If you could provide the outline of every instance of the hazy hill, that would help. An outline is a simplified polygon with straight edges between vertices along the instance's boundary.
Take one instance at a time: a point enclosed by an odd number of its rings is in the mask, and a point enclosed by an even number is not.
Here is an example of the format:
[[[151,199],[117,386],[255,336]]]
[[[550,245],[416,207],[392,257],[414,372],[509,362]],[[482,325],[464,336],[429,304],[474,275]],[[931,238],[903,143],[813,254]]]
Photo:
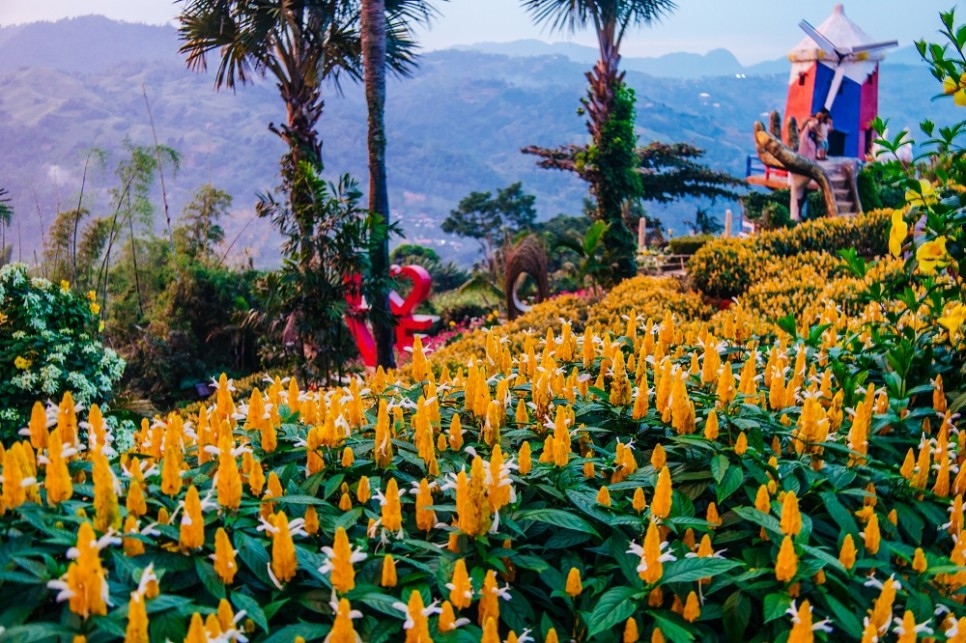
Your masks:
[[[284,118],[284,109],[270,80],[232,92],[213,92],[211,75],[188,72],[179,56],[176,31],[171,27],[149,27],[92,17],[0,29],[0,185],[9,189],[15,201],[15,227],[7,235],[20,242],[17,254],[29,260],[58,208],[75,207],[86,152],[94,145],[111,152],[107,166],[91,173],[86,188],[87,205],[94,213],[105,213],[115,165],[123,156],[124,141],[145,145],[153,141],[143,93],[148,94],[160,141],[182,153],[180,173],[167,177],[173,213],[177,214],[197,187],[208,180],[236,197],[229,238],[242,231],[234,249],[248,247],[257,263],[268,266],[278,262],[277,245],[266,222],[253,218],[255,195],[277,185],[277,162],[284,146],[266,127]],[[583,74],[589,65],[558,53],[514,56],[470,50],[437,51],[424,56],[413,78],[392,81],[388,98],[389,174],[394,218],[401,221],[409,239],[439,245],[445,242],[438,223],[471,190],[492,190],[520,179],[537,200],[540,217],[579,212],[586,187],[572,176],[538,169],[531,158],[518,153],[523,146],[586,141],[587,135],[576,109],[585,90]],[[784,106],[787,77],[785,73],[663,78],[629,70],[626,81],[637,91],[640,140],[686,141],[707,149],[708,163],[743,175],[747,155],[752,152],[751,125],[766,112]],[[346,85],[343,96],[329,87],[320,128],[327,174],[349,172],[366,184],[365,105],[360,86]],[[881,112],[898,124],[912,126],[926,115],[943,124],[956,118],[950,102],[929,102],[936,86],[924,68],[887,63],[882,70]],[[697,206],[686,203],[651,209],[680,234]],[[725,51],[701,56],[686,54],[663,57],[672,60],[738,61]],[[439,247],[447,255],[471,260],[474,245]]]

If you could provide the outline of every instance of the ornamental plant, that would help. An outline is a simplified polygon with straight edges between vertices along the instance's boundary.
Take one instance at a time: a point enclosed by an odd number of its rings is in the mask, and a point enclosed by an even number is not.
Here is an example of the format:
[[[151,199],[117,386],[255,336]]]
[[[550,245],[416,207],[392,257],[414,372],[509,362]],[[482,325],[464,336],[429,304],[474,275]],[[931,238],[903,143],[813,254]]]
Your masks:
[[[103,326],[100,316],[100,307],[93,292],[85,294],[74,292],[68,283],[53,284],[45,279],[30,277],[26,265],[14,263],[0,268],[0,441],[7,443],[21,427],[26,426],[34,400],[59,400],[65,392],[70,391],[76,404],[86,407],[109,400],[124,368],[124,363],[112,349],[104,347],[100,334]]]

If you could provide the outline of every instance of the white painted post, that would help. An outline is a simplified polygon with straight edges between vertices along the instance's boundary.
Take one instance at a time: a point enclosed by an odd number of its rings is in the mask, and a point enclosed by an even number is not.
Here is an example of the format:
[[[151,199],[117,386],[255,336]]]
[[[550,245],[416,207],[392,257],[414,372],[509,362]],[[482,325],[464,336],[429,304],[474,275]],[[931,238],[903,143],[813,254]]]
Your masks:
[[[726,209],[725,214],[725,219],[724,230],[723,237],[730,237],[731,235],[733,214],[731,209]]]
[[[639,252],[644,252],[646,249],[646,219],[642,216],[639,221],[638,242],[638,248]]]

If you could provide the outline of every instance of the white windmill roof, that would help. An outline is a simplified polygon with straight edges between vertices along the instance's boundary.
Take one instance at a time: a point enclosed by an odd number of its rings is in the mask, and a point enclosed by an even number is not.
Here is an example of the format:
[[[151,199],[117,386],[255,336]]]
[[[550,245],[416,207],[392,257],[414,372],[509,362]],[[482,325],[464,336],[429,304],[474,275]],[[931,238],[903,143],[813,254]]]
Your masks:
[[[884,58],[884,50],[880,49],[849,55],[839,63],[838,57],[834,51],[826,51],[807,34],[788,54],[789,60],[793,63],[789,82],[796,82],[800,73],[805,71],[814,61],[821,61],[834,68],[841,64],[845,76],[859,83],[864,82],[865,78],[874,71],[877,63]],[[842,4],[837,4],[828,18],[815,29],[837,47],[845,50],[862,45],[874,44],[876,41],[863,31],[859,26],[846,16]]]

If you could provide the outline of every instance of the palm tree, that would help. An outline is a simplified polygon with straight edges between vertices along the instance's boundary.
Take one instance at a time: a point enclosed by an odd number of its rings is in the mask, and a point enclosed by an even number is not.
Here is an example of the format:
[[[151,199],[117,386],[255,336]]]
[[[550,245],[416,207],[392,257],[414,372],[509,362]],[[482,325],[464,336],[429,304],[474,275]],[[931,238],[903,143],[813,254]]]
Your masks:
[[[591,25],[596,33],[599,49],[599,58],[594,68],[586,74],[589,84],[587,97],[581,100],[587,115],[587,127],[592,139],[591,145],[578,153],[578,148],[553,150],[531,147],[523,151],[544,157],[543,166],[561,168],[558,157],[564,157],[589,171],[582,174],[590,184],[590,191],[596,202],[593,217],[608,224],[604,234],[605,257],[613,281],[632,276],[636,272],[633,236],[623,222],[623,211],[630,199],[640,197],[640,184],[634,152],[636,137],[633,128],[633,93],[623,85],[623,72],[619,71],[620,48],[628,29],[633,26],[650,24],[677,7],[672,0],[524,0],[523,4],[538,24],[547,24],[554,30],[574,31]]]
[[[574,32],[591,25],[596,33],[599,50],[599,58],[595,66],[587,75],[590,85],[589,97],[585,102],[588,119],[587,125],[595,143],[600,139],[603,125],[608,119],[613,109],[616,87],[623,81],[623,72],[619,71],[620,49],[628,28],[643,25],[650,25],[676,8],[676,4],[671,0],[524,0],[524,6],[533,16],[537,23],[549,25],[553,30]]]
[[[369,186],[369,209],[381,217],[384,225],[390,224],[390,215],[386,161],[385,102],[386,96],[387,43],[392,35],[387,30],[387,13],[405,18],[403,24],[428,21],[431,7],[423,1],[400,0],[362,0],[362,42],[366,98],[368,110],[368,152],[370,179]],[[388,281],[377,278],[372,301],[372,315],[376,343],[378,364],[387,368],[395,367],[393,348],[393,322],[389,306]],[[376,277],[388,275],[389,269],[388,235],[383,235],[373,246],[370,258],[372,272]]]

